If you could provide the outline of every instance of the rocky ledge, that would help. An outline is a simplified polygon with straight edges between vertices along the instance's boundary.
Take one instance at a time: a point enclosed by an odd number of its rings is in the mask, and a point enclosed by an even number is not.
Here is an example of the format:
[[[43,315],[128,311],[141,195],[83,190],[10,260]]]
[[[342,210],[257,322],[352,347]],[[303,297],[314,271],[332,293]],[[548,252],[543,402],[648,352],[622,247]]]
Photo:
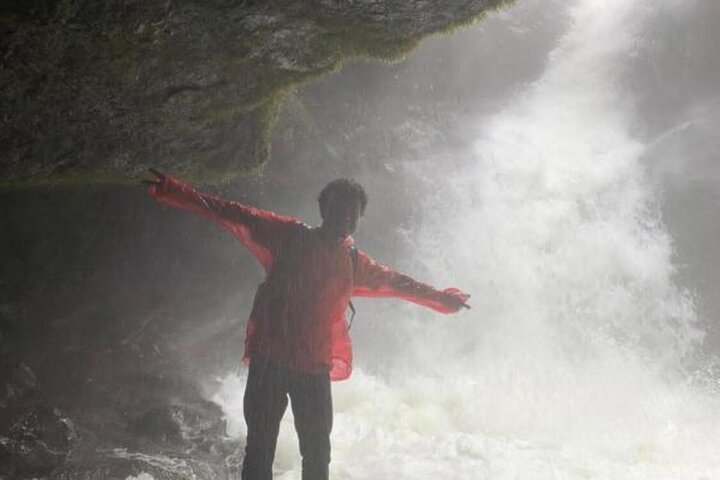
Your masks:
[[[352,58],[399,59],[427,35],[449,30],[473,21],[508,0],[453,0],[441,2],[422,0],[111,0],[100,2],[85,0],[12,0],[0,6],[0,87],[3,97],[0,136],[0,187],[39,185],[133,182],[151,164],[199,181],[224,181],[262,167],[269,155],[269,135],[285,93],[297,85],[334,70]]]

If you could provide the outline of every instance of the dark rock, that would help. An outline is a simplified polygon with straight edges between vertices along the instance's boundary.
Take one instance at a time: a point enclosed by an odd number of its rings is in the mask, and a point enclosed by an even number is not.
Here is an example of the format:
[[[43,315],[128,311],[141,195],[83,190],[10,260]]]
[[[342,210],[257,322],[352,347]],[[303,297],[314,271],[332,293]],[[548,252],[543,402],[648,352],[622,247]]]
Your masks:
[[[240,478],[236,476],[228,477],[228,469],[221,458],[203,458],[196,455],[188,455],[180,453],[154,453],[138,452],[122,448],[115,448],[96,451],[94,457],[81,464],[72,464],[64,465],[53,472],[51,478],[55,480],[123,480],[130,476],[138,477],[142,474],[150,475],[154,480],[185,480],[189,479],[206,480],[214,480],[234,478]]]
[[[0,12],[0,86],[3,102],[0,124],[0,186],[49,184],[120,183],[136,179],[150,165],[202,180],[224,180],[260,167],[269,156],[269,134],[286,90],[335,69],[348,60],[360,57],[396,59],[415,46],[423,36],[467,22],[505,0],[458,0],[454,2],[326,0],[256,2],[242,1],[181,1],[153,0],[140,2],[75,0],[62,2],[18,1],[5,2]]]
[[[0,378],[4,378],[0,386],[3,389],[0,392],[0,405],[5,405],[9,403],[27,401],[32,399],[38,396],[37,381],[35,374],[30,367],[23,363],[16,365],[8,365],[4,363],[0,363]]]
[[[76,439],[74,424],[57,410],[44,405],[11,404],[0,407],[0,475],[6,475],[12,478],[30,478],[49,474],[56,468],[63,463]]]
[[[237,478],[231,474],[236,471],[238,453],[241,449],[237,442],[229,439],[225,433],[225,424],[218,406],[207,401],[197,401],[190,404],[179,404],[154,407],[128,421],[125,434],[120,435],[118,431],[113,439],[107,439],[107,432],[101,432],[95,425],[94,432],[83,432],[83,439],[73,451],[67,462],[53,472],[52,478],[67,480],[83,479],[88,480],[122,479],[146,473],[157,479],[173,480],[193,478],[200,479],[216,479]]]
[[[133,431],[139,435],[147,437],[162,443],[176,443],[191,444],[196,446],[203,445],[206,440],[211,440],[216,437],[225,435],[225,423],[222,417],[222,411],[217,405],[209,402],[190,405],[169,405],[152,408],[137,418],[133,423]]]
[[[25,310],[23,304],[13,303],[2,303],[0,306],[0,334],[18,330],[22,327],[23,321],[25,317]]]

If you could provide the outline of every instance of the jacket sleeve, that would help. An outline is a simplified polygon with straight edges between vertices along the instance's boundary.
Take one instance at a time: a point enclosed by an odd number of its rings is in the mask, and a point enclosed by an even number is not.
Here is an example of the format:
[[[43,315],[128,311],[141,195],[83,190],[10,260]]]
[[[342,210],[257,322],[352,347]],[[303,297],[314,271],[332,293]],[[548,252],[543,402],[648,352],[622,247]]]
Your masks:
[[[400,298],[443,313],[451,313],[456,312],[467,302],[469,295],[455,288],[450,288],[443,290],[438,290],[429,285],[419,282],[404,274],[395,271],[377,262],[364,252],[358,251],[357,263],[355,267],[354,278],[353,296],[374,297],[391,297]]]
[[[202,215],[214,221],[222,227],[231,231],[238,239],[257,259],[268,272],[276,255],[285,232],[289,227],[301,224],[297,219],[278,215],[272,212],[263,210],[196,191],[192,186],[173,177],[167,175],[159,186],[151,186],[148,190],[149,195],[161,203]]]

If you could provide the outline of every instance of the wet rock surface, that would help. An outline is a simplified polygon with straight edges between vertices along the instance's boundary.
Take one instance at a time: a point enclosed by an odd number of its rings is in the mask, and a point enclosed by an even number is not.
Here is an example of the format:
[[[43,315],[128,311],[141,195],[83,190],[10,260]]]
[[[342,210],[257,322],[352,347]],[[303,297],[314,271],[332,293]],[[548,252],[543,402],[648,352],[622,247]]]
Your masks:
[[[0,78],[3,114],[0,125],[0,184],[4,187],[45,184],[123,183],[137,178],[150,164],[202,180],[225,180],[260,167],[269,156],[269,135],[286,90],[337,68],[342,63],[356,57],[399,58],[428,34],[461,24],[504,2],[500,0],[456,0],[451,2],[339,0],[278,1],[220,0],[207,1],[171,0],[94,2],[86,0],[49,1],[6,1],[0,11]]]
[[[145,473],[155,478],[172,480],[190,478],[210,479],[235,478],[235,471],[231,459],[241,454],[241,445],[225,436],[225,424],[218,406],[206,401],[200,401],[192,404],[158,406],[129,418],[124,424],[125,430],[115,432],[112,441],[104,440],[91,433],[84,445],[79,445],[63,465],[53,471],[51,478],[66,479],[91,479],[124,478]]]
[[[4,475],[8,478],[30,478],[49,475],[60,465],[64,463],[76,439],[74,424],[59,411],[45,405],[31,405],[20,403],[14,403],[0,407],[0,476]]]

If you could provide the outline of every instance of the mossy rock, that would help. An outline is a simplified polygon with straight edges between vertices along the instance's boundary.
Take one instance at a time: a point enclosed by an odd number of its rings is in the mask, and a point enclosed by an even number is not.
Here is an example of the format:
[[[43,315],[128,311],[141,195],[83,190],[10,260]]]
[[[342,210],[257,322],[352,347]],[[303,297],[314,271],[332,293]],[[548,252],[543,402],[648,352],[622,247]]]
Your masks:
[[[269,137],[286,93],[355,59],[399,60],[429,34],[449,31],[481,18],[486,12],[508,2],[501,0],[459,0],[448,2],[397,0],[380,3],[318,0],[300,2],[237,0],[169,0],[92,2],[88,0],[36,1],[14,1],[0,9],[2,68],[0,72],[3,100],[3,115],[0,133],[0,188],[135,183],[149,165],[168,170],[200,183],[217,183],[260,171],[270,155]]]

